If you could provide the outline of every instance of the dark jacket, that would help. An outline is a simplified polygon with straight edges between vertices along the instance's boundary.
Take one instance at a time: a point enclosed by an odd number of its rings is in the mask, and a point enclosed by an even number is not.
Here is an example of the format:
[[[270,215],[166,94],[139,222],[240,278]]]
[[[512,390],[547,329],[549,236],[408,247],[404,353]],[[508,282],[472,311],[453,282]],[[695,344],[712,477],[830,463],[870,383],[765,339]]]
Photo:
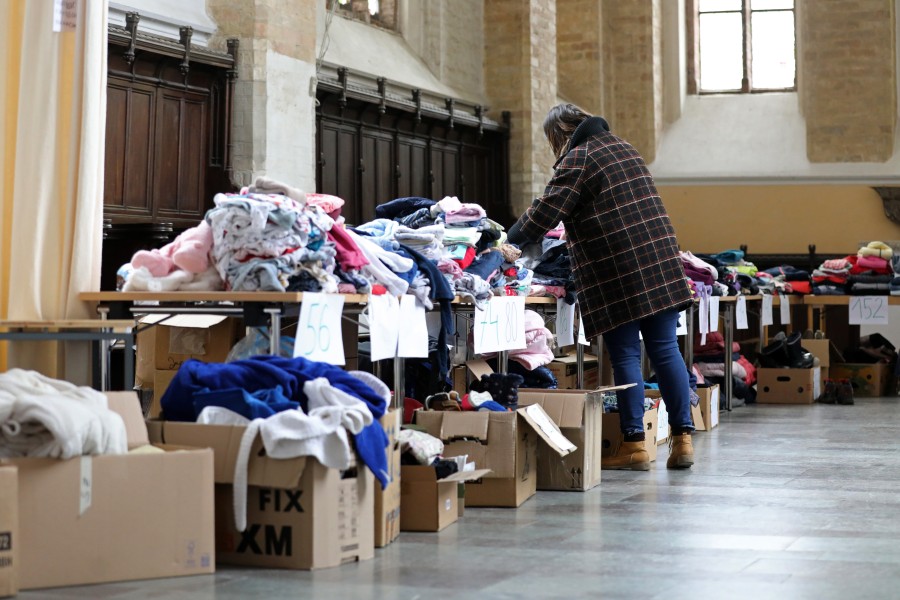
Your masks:
[[[691,295],[680,259],[674,230],[643,159],[630,144],[609,132],[604,119],[591,117],[580,124],[573,134],[568,150],[555,166],[555,173],[542,197],[537,199],[509,232],[509,242],[538,241],[561,221],[565,226],[580,307],[587,337],[592,338],[621,325],[670,309],[682,309],[690,304]]]

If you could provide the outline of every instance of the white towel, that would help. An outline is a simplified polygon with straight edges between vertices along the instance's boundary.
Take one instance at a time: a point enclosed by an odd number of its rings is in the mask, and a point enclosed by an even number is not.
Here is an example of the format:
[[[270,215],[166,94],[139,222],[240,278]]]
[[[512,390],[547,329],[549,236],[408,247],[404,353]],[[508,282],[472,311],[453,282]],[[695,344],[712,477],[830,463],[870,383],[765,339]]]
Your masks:
[[[124,423],[120,415],[109,409],[106,396],[93,389],[50,378],[33,371],[14,369],[0,375],[0,458],[21,457],[42,457],[66,459],[82,455],[127,454],[127,436]]]

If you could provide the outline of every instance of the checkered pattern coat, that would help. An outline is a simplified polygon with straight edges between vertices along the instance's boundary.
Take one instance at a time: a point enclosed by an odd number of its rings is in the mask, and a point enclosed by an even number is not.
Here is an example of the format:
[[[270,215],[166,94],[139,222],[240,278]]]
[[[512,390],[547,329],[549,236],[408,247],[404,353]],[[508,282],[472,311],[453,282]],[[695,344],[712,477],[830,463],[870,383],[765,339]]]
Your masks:
[[[607,131],[603,119],[593,116],[582,123],[573,134],[568,151],[557,163],[555,173],[542,197],[535,200],[510,233],[518,229],[517,235],[537,241],[560,222],[564,223],[586,335],[589,339],[622,325],[669,309],[683,309],[690,303],[691,295],[680,259],[674,230],[643,159],[632,145]]]

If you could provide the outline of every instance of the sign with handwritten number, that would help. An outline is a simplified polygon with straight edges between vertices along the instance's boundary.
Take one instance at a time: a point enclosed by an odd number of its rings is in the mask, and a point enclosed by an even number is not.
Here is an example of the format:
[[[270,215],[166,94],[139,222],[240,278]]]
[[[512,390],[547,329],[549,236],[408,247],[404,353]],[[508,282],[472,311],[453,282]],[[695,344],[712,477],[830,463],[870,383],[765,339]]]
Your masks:
[[[386,359],[392,359],[397,355],[398,341],[400,333],[400,306],[396,297],[388,294],[382,295],[370,295],[368,299],[368,320],[369,326],[371,361],[378,361]]]
[[[399,318],[402,322],[402,330],[399,334],[397,356],[405,358],[428,358],[429,352],[429,336],[425,308],[417,300],[415,296],[409,295],[404,295],[400,298],[399,311]]]
[[[851,298],[849,306],[849,324],[854,325],[884,325],[888,324],[889,309],[888,297],[884,296],[859,296]]]
[[[525,297],[503,297],[495,296],[490,299],[484,309],[475,308],[474,339],[474,350],[476,354],[480,354],[505,350],[521,349],[526,348],[524,322]]]
[[[720,297],[716,296],[711,296],[709,299],[709,331],[714,332],[718,331],[720,311]]]
[[[575,344],[574,328],[575,304],[568,304],[561,298],[557,299],[556,328],[557,342],[558,346],[568,346]]]
[[[341,324],[344,301],[344,296],[337,294],[307,293],[303,295],[294,348],[294,356],[341,366],[345,363]]]
[[[790,324],[791,320],[790,319],[791,315],[790,304],[790,296],[786,295],[780,295],[780,323],[784,325]]]
[[[591,345],[587,339],[583,322],[583,318],[579,317],[578,344],[587,346]]]
[[[738,296],[736,302],[736,328],[740,330],[745,330],[749,328],[747,310],[746,297],[742,296]]]
[[[762,296],[761,315],[760,317],[762,326],[768,326],[773,325],[773,296],[767,294]]]

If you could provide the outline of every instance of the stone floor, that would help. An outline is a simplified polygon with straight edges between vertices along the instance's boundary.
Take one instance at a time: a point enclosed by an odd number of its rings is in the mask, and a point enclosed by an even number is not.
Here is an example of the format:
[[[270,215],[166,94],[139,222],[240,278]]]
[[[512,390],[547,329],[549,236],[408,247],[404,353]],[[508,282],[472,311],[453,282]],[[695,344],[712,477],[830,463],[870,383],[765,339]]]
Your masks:
[[[668,472],[664,467],[665,449],[649,473],[604,472],[602,486],[588,493],[540,493],[518,509],[469,509],[461,521],[438,534],[405,534],[371,561],[318,572],[301,572],[223,568],[211,576],[21,593],[22,600],[74,598],[168,598],[188,600],[266,598],[403,599],[426,598],[529,598],[760,599],[863,599],[900,597],[900,464],[900,398],[860,399],[855,406],[748,406],[723,415],[720,428],[694,436],[699,461],[691,471]]]

